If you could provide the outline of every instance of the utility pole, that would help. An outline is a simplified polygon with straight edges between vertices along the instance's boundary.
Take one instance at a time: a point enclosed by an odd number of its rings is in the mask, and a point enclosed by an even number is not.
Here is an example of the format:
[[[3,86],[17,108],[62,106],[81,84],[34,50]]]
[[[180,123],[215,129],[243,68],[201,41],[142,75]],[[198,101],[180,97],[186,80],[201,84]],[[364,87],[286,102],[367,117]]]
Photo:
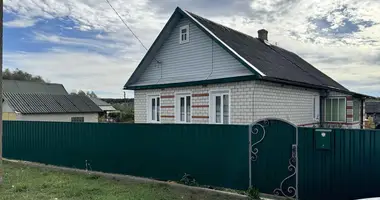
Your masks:
[[[3,132],[3,125],[2,114],[3,116],[2,107],[3,98],[2,95],[2,78],[3,60],[3,9],[3,0],[0,0],[0,8],[1,6],[0,18],[1,22],[0,27],[0,97],[1,101],[0,106],[0,185],[2,185],[3,181],[3,176],[4,174],[2,162],[3,158],[2,156],[2,152],[3,144],[2,146]]]

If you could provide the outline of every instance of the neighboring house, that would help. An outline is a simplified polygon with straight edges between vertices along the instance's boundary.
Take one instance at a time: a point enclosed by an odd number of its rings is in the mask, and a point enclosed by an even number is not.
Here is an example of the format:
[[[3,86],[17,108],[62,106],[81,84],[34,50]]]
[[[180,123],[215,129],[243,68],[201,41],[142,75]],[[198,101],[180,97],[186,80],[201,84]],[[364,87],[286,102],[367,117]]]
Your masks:
[[[135,90],[135,123],[199,123],[222,124],[248,124],[260,119],[270,117],[282,118],[301,126],[318,126],[327,124],[331,126],[358,127],[363,123],[363,102],[367,96],[350,91],[295,54],[291,52],[269,43],[266,30],[259,30],[258,39],[242,33],[211,21],[184,10],[177,8],[124,87],[124,89]]]
[[[2,106],[4,120],[42,121],[79,122],[98,122],[98,116],[102,111],[95,103],[86,96],[70,95],[67,92],[61,84],[40,83],[25,81],[3,80],[3,102]]]
[[[380,100],[376,100],[378,101],[370,101],[365,103],[365,107],[366,117],[372,117],[375,125],[376,129],[380,129]]]

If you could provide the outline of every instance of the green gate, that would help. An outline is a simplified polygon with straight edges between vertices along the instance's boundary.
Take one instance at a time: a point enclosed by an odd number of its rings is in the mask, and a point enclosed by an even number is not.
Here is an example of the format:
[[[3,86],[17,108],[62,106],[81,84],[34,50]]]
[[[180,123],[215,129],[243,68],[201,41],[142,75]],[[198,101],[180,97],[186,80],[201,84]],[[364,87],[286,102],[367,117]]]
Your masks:
[[[250,159],[249,165],[250,167],[250,186],[257,188],[263,193],[271,194],[298,199],[298,192],[297,187],[298,182],[297,167],[297,153],[298,131],[297,126],[281,119],[273,118],[269,118],[267,119],[260,120],[250,125],[249,143]]]

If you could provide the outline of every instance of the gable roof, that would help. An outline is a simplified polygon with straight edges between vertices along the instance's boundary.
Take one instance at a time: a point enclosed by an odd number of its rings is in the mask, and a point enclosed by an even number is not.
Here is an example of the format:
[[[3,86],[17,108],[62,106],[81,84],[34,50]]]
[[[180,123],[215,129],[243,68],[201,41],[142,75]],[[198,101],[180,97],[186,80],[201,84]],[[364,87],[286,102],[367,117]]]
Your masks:
[[[30,81],[10,80],[3,80],[2,84],[3,90],[3,92],[14,93],[28,93],[49,94],[62,94],[60,95],[68,94],[62,84],[50,83],[42,83]]]
[[[4,92],[3,95],[6,101],[7,101],[14,111],[19,112],[23,114],[40,114],[63,113],[97,113],[103,111],[91,100],[85,96],[62,94],[58,94],[54,95],[50,94],[24,93],[14,93]]]
[[[157,38],[132,75],[125,85],[123,89],[140,89],[146,87],[135,87],[131,86],[139,77],[147,67],[149,63],[153,60],[155,55],[181,17],[187,17],[205,33],[252,72],[254,76],[248,78],[252,79],[261,79],[271,81],[277,81],[287,83],[305,85],[309,87],[338,90],[344,92],[351,92],[329,77],[295,54],[291,52],[274,45],[267,44],[258,39],[216,23],[184,10],[177,8]]]

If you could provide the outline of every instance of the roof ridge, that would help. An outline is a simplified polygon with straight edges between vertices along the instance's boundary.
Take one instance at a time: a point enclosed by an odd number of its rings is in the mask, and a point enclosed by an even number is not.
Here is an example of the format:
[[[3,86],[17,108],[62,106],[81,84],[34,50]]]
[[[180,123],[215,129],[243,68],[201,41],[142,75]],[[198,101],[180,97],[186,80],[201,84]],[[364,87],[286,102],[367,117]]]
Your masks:
[[[41,82],[29,80],[25,80],[9,79],[3,79],[3,81],[9,81],[22,82],[33,83],[47,85],[64,85],[60,83],[53,83],[45,82]]]

